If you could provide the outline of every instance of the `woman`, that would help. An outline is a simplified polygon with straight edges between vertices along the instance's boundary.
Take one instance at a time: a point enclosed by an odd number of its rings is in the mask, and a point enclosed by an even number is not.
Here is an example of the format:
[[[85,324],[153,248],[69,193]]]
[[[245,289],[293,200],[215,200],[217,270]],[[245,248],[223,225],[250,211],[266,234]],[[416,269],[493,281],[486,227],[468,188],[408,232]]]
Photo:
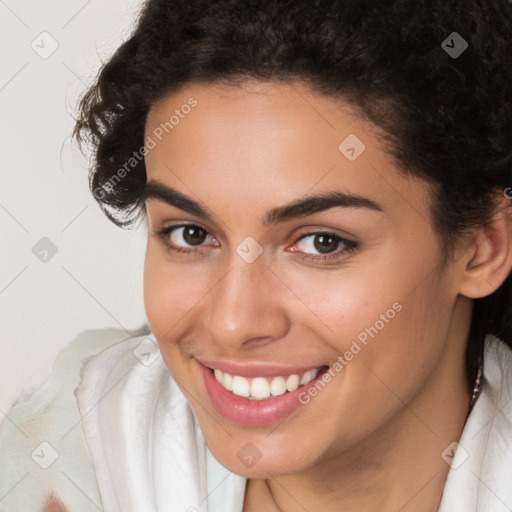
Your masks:
[[[98,488],[93,503],[106,511],[289,511],[308,510],[454,512],[511,510],[512,491],[505,475],[512,460],[510,390],[512,379],[511,279],[512,258],[512,60],[512,6],[505,0],[481,2],[401,1],[343,2],[209,1],[181,2],[149,0],[144,6],[133,34],[105,65],[82,101],[74,135],[93,146],[90,188],[108,218],[121,227],[142,219],[148,231],[144,276],[144,298],[150,332],[106,348],[86,360],[75,395]],[[73,501],[55,487],[52,492],[67,510],[73,510]]]

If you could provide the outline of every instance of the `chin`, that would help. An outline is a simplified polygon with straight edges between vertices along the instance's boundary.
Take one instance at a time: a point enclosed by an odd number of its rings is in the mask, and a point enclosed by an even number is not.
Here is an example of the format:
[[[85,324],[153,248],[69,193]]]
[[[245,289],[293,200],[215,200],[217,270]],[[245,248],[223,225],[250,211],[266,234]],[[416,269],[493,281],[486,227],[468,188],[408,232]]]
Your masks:
[[[297,453],[300,448],[300,442],[291,444],[280,442],[269,443],[266,437],[270,434],[266,433],[264,437],[258,438],[254,436],[247,437],[243,436],[230,438],[229,442],[221,444],[217,436],[213,436],[213,442],[206,439],[207,445],[213,456],[226,468],[234,473],[247,478],[266,478],[291,474],[300,473],[315,464],[315,460],[305,452]]]

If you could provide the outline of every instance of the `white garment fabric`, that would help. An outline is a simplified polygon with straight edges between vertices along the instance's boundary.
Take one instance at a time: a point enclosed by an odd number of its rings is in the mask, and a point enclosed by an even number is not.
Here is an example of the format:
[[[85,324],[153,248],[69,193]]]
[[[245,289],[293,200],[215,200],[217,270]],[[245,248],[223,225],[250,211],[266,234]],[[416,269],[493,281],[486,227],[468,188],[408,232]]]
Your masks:
[[[110,330],[108,340],[89,344],[89,356],[85,358],[84,335],[65,350],[55,366],[47,383],[36,392],[25,394],[9,412],[0,427],[0,512],[40,511],[43,496],[52,491],[61,499],[69,512],[101,511],[110,512],[242,512],[246,479],[229,471],[216,461],[206,446],[200,428],[188,403],[166,368],[152,334],[148,331],[122,342],[119,330],[114,337]],[[482,390],[468,418],[452,462],[438,512],[503,512],[512,510],[512,349],[490,334],[485,341]],[[42,441],[47,441],[60,455],[46,470],[38,467],[39,456],[48,458],[48,447],[39,448]],[[76,371],[80,362],[85,360],[81,372]]]
[[[447,477],[439,512],[510,512],[512,508],[512,350],[502,341],[488,334],[485,341],[483,376],[483,388],[468,418],[459,441],[460,446],[457,450]]]
[[[88,361],[83,370],[81,385],[76,394],[83,421],[83,426],[94,464],[105,512],[207,512],[237,512],[242,510],[245,479],[228,471],[213,458],[207,449],[200,429],[188,403],[166,368],[153,335],[148,335],[119,343]]]

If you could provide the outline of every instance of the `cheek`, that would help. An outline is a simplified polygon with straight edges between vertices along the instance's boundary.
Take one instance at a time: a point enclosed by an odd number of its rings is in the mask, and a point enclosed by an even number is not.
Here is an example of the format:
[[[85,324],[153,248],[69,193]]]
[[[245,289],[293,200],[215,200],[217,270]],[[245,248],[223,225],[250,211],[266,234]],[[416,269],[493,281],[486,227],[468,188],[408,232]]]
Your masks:
[[[389,288],[389,283],[384,284],[378,270],[348,264],[343,269],[315,269],[304,267],[291,266],[277,270],[292,293],[287,292],[287,310],[293,318],[299,319],[301,323],[338,352],[343,352],[349,349],[351,341],[358,337],[364,338],[364,329],[374,324],[386,311],[391,310],[388,316],[393,317],[396,312],[392,307],[400,293]]]
[[[448,279],[441,279],[434,269],[437,261],[435,254],[414,254],[410,251],[405,254],[394,254],[380,260],[389,262],[384,265],[347,265],[345,269],[321,272],[301,269],[287,272],[284,281],[290,283],[294,294],[299,299],[288,302],[289,308],[307,329],[317,333],[337,354],[346,355],[346,359],[352,361],[350,372],[361,384],[368,375],[369,368],[399,378],[403,368],[414,366],[420,373],[429,371],[421,369],[422,365],[432,365],[444,342],[449,328],[452,308],[456,295]]]
[[[172,338],[180,320],[191,310],[199,295],[200,291],[195,289],[194,284],[195,280],[188,277],[186,265],[170,264],[165,257],[165,253],[152,242],[148,242],[144,264],[144,302],[146,315],[151,329],[159,343]]]
[[[329,344],[341,352],[347,362],[346,372],[354,395],[364,399],[364,393],[387,396],[393,394],[388,390],[392,390],[405,401],[413,396],[428,378],[444,351],[450,326],[454,298],[448,283],[433,276],[425,281],[412,292],[414,280],[409,276],[404,276],[401,282],[388,282],[386,288],[383,283],[373,287],[372,296],[361,294],[355,296],[354,300],[345,300],[342,305],[345,309],[337,337],[332,336],[328,340]]]
[[[146,315],[151,330],[159,344],[164,356],[180,340],[184,339],[200,323],[196,320],[202,318],[205,313],[209,303],[209,294],[215,286],[219,279],[216,269],[205,270],[205,267],[193,265],[182,262],[170,261],[164,250],[160,248],[156,242],[149,241],[146,251],[144,265],[144,303]]]

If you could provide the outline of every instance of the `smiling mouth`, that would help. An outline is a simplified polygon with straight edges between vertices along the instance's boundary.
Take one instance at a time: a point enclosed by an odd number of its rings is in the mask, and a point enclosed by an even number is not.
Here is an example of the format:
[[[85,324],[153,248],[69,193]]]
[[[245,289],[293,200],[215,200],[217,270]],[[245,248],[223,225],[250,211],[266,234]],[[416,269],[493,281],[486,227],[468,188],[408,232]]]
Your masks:
[[[300,395],[313,386],[329,371],[329,366],[292,368],[284,366],[255,365],[251,366],[237,364],[227,361],[201,361],[197,360],[207,393],[216,411],[225,419],[234,424],[246,427],[263,427],[280,422],[303,404],[300,400]],[[243,372],[245,376],[235,375]],[[222,366],[224,370],[215,367]],[[298,373],[292,374],[294,370]]]
[[[277,397],[296,390],[312,381],[324,369],[328,369],[327,365],[321,367],[309,370],[301,374],[294,374],[283,376],[246,378],[242,376],[233,375],[217,369],[211,369],[213,372],[218,383],[225,389],[236,395],[253,400],[265,400]]]

